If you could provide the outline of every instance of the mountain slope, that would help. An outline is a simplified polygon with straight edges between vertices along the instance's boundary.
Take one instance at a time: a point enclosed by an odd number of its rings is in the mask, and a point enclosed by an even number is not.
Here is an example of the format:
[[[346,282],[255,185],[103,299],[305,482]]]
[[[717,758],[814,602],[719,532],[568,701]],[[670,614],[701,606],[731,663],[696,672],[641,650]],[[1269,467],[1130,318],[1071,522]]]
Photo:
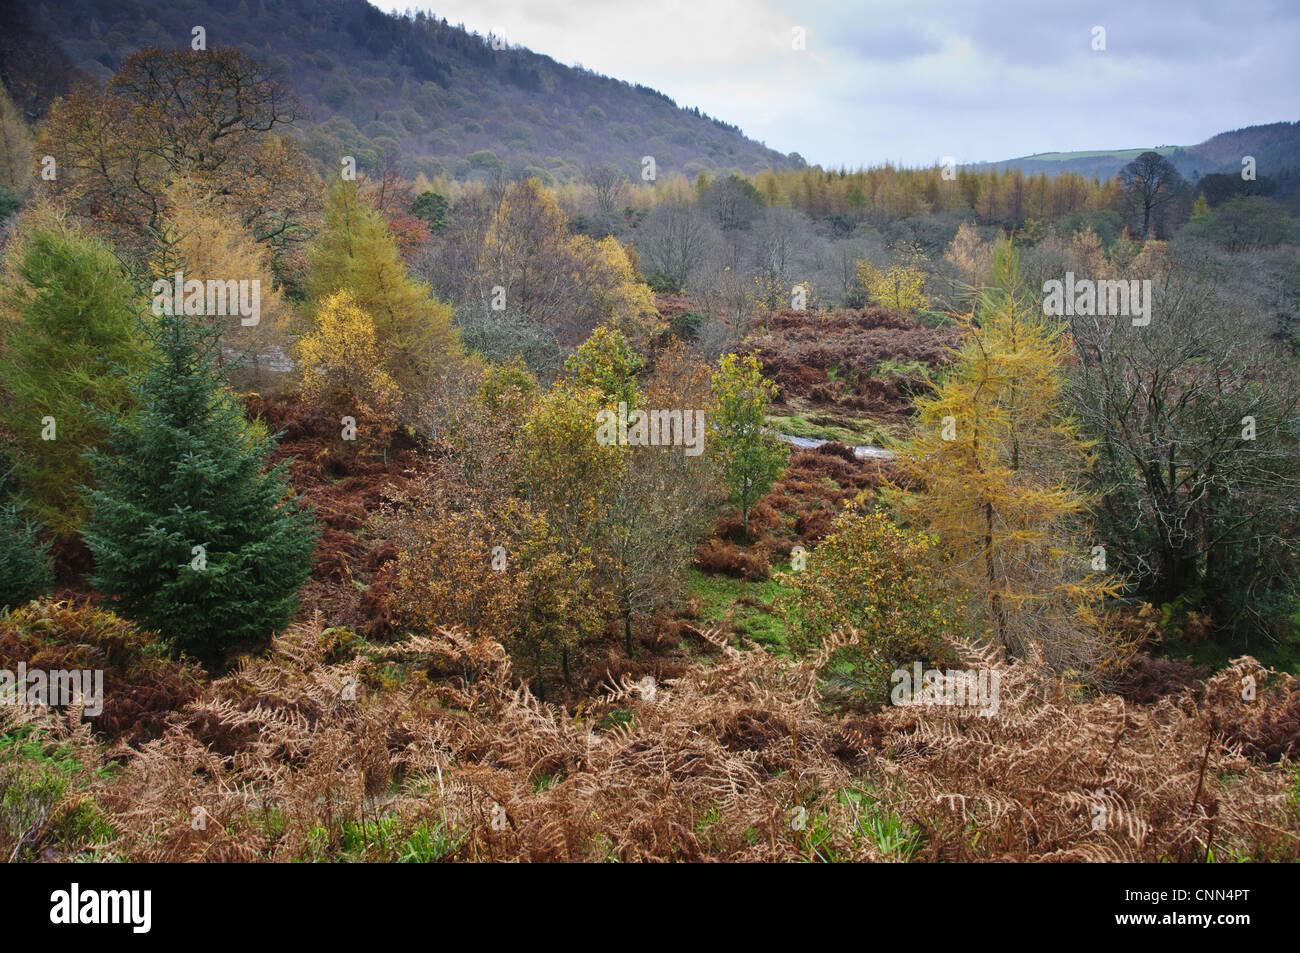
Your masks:
[[[1300,122],[1278,122],[1221,133],[1197,145],[1185,147],[1165,146],[1152,149],[1168,158],[1185,178],[1194,180],[1212,173],[1240,173],[1242,157],[1249,155],[1255,157],[1257,176],[1266,176],[1278,182],[1280,195],[1293,190],[1300,170]],[[1045,173],[1051,176],[1067,171],[1089,176],[1096,175],[1103,180],[1111,178],[1129,162],[1148,148],[1059,153],[1044,153],[993,162],[971,164],[968,169],[1018,168],[1027,174]]]
[[[45,39],[80,73],[106,82],[124,58],[144,46],[189,47],[194,25],[204,26],[208,46],[235,46],[270,63],[284,74],[320,129],[307,139],[308,150],[320,160],[335,165],[339,149],[358,155],[363,165],[386,152],[398,154],[411,170],[468,176],[501,164],[516,174],[528,169],[561,181],[574,178],[588,165],[613,161],[629,175],[640,176],[642,156],[654,156],[659,174],[757,170],[800,163],[745,137],[739,129],[677,105],[659,92],[561,64],[522,48],[494,49],[491,40],[421,13],[411,19],[385,14],[362,0],[241,0],[234,4],[200,0],[4,0],[0,4],[7,32]],[[67,80],[37,75],[32,59],[0,58],[6,86],[27,89],[28,112],[39,114]]]

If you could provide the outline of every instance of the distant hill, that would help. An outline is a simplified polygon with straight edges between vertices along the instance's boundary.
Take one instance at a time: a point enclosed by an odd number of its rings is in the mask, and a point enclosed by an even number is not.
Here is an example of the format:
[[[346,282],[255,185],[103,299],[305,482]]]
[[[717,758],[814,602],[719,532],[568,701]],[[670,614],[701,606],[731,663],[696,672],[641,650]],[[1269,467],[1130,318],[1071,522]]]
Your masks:
[[[1185,178],[1194,181],[1210,173],[1240,173],[1242,156],[1255,157],[1257,175],[1268,177],[1278,182],[1278,194],[1287,194],[1300,188],[1300,122],[1278,122],[1221,133],[1198,145],[1149,147],[1128,149],[1035,154],[996,162],[975,163],[965,167],[970,169],[1019,168],[1027,174],[1045,173],[1051,176],[1068,171],[1105,180],[1110,178],[1144,151],[1156,151],[1168,158]]]
[[[738,128],[676,104],[661,92],[566,65],[522,48],[493,49],[492,40],[422,13],[410,18],[387,14],[360,0],[0,0],[0,75],[20,106],[35,117],[74,79],[109,80],[124,58],[143,47],[189,47],[193,26],[205,27],[208,46],[235,46],[280,70],[310,113],[305,146],[319,160],[334,165],[340,148],[359,157],[363,166],[385,152],[399,154],[409,170],[468,176],[490,172],[498,162],[515,174],[529,170],[561,182],[578,176],[586,165],[614,162],[629,175],[640,175],[642,155],[654,156],[659,174],[734,171],[749,172],[803,164],[744,136]]]

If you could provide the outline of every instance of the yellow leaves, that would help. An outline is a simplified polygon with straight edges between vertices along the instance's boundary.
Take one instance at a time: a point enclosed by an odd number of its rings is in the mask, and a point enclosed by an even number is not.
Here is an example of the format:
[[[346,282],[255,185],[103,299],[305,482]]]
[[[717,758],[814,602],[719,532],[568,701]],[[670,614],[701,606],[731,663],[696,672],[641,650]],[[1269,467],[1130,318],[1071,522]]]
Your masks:
[[[382,215],[359,196],[355,182],[339,182],[329,194],[326,228],[314,247],[309,292],[318,309],[327,297],[344,288],[355,298],[355,304],[370,316],[385,370],[406,397],[417,394],[437,371],[463,361],[463,353],[451,322],[451,308],[434,297],[430,286],[411,277]]]
[[[1061,397],[1066,355],[1064,338],[1018,293],[1014,252],[1002,246],[994,256],[993,282],[980,297],[978,323],[969,320],[959,358],[935,394],[918,399],[917,437],[898,459],[913,482],[925,488],[924,496],[901,503],[905,512],[938,534],[954,568],[970,588],[985,595],[995,630],[1006,644],[1017,643],[1018,615],[1094,603],[1114,592],[1115,583],[1102,573],[1088,573],[1081,558],[1088,548],[1072,534],[1088,498],[1076,488],[1080,473],[1088,464],[1086,447]],[[1041,623],[1025,623],[1026,631]]]
[[[602,446],[596,439],[597,415],[604,406],[603,396],[598,389],[579,386],[571,381],[562,381],[533,404],[524,420],[518,474],[521,494],[566,524],[569,539],[580,540],[594,523],[604,489],[621,474],[631,448],[617,445]]]
[[[236,355],[251,351],[253,379],[260,384],[265,366],[271,363],[287,332],[294,313],[272,281],[271,249],[255,240],[255,236],[244,226],[239,211],[209,187],[194,179],[178,178],[165,189],[168,208],[163,230],[164,258],[154,263],[158,276],[170,280],[173,271],[182,269],[186,280],[213,281],[257,281],[259,289],[259,320],[255,325],[243,326],[240,315],[214,316],[210,319],[220,323],[222,347]]]
[[[639,280],[625,248],[614,237],[609,236],[597,242],[583,236],[578,236],[574,239],[579,259],[586,262],[585,277],[594,289],[602,312],[611,325],[634,339],[644,338],[652,331],[657,319],[652,293],[647,285]]]
[[[33,180],[32,169],[33,144],[31,134],[17,109],[4,88],[0,86],[0,184],[16,197],[24,198],[31,192]]]
[[[384,369],[373,320],[368,313],[360,308],[351,292],[344,290],[327,297],[316,312],[313,329],[298,340],[296,350],[301,373],[304,396],[333,410],[357,415],[368,412],[385,413],[391,409],[400,395],[397,385]]]
[[[926,275],[918,263],[910,262],[894,264],[883,272],[867,260],[859,260],[856,270],[856,280],[872,299],[885,307],[912,312],[920,310],[926,306],[925,287]]]
[[[578,338],[600,323],[608,323],[637,342],[657,331],[659,322],[649,287],[641,281],[627,249],[611,236],[598,240],[568,232],[567,219],[552,193],[532,179],[512,185],[503,197],[486,232],[476,267],[484,290],[499,286],[506,289],[506,306],[543,325],[563,330],[566,337]]]

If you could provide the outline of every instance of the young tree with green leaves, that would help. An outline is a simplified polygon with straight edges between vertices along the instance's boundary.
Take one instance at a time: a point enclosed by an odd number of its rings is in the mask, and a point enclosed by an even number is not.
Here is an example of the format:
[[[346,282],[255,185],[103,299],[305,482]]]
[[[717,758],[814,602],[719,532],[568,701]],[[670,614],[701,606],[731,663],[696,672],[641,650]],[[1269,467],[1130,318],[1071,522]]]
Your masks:
[[[162,315],[148,326],[155,354],[133,386],[140,410],[127,421],[106,419],[107,443],[88,454],[99,487],[85,492],[91,513],[84,534],[95,560],[94,586],[116,601],[115,610],[160,633],[171,644],[211,665],[219,665],[230,652],[261,646],[287,623],[296,605],[296,592],[309,574],[317,534],[311,514],[287,483],[287,462],[265,469],[274,441],[261,427],[250,425],[220,377],[215,328],[180,316]]]
[[[515,493],[541,521],[544,531],[535,536],[531,560],[541,560],[544,550],[558,554],[559,561],[548,562],[553,592],[543,588],[532,593],[550,605],[544,612],[533,608],[537,623],[533,634],[555,642],[555,619],[563,606],[570,617],[568,636],[558,646],[567,679],[570,647],[594,631],[586,607],[603,601],[605,594],[596,587],[595,564],[604,529],[603,520],[613,488],[623,475],[629,447],[600,445],[596,437],[596,418],[604,404],[600,391],[563,380],[529,406],[519,431],[518,456],[514,471]],[[565,562],[571,570],[559,572]]]
[[[712,379],[713,405],[709,438],[713,445],[712,453],[730,493],[730,502],[741,509],[744,531],[747,537],[749,510],[770,488],[784,469],[787,451],[780,439],[765,428],[765,413],[768,405],[775,397],[777,387],[763,376],[760,364],[754,355],[741,356],[730,354],[723,357]]]
[[[635,408],[638,400],[637,374],[644,364],[644,360],[630,345],[620,329],[602,326],[595,329],[590,336],[566,361],[565,371],[581,386],[597,389],[612,404],[625,403],[629,410]]]
[[[689,456],[676,444],[601,448],[622,455],[621,474],[610,486],[600,519],[596,567],[603,588],[610,593],[622,621],[625,650],[633,655],[633,618],[644,618],[668,607],[683,594],[683,575],[720,495],[716,477],[706,456]],[[653,370],[644,383],[644,395],[634,398],[648,408],[684,407],[683,413],[708,405],[710,378],[709,366],[696,359],[678,342],[658,352]]]
[[[959,614],[939,575],[926,569],[931,565],[935,539],[897,526],[884,512],[847,510],[836,519],[834,530],[811,552],[806,570],[793,575],[795,592],[785,601],[792,623],[789,644],[793,651],[805,654],[821,651],[826,640],[850,629],[857,630],[858,641],[830,651],[824,671],[829,688],[856,700],[874,703],[888,701],[891,672],[919,660],[928,667],[954,662],[948,639],[959,633]]]

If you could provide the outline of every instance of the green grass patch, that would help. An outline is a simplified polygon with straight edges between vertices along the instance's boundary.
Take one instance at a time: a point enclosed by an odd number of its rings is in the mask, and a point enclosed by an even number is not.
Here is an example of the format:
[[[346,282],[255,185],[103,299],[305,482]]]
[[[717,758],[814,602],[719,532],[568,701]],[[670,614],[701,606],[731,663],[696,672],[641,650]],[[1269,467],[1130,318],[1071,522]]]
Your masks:
[[[890,358],[873,365],[870,374],[870,378],[907,377],[919,377],[928,381],[933,379],[933,370],[930,365],[916,361],[901,361]]]
[[[85,792],[95,780],[112,776],[113,768],[107,765],[88,772],[71,746],[37,738],[31,726],[24,726],[0,736],[0,824],[14,837],[23,841],[14,858],[21,862],[41,859],[32,848],[47,820],[60,804],[70,800],[72,805],[63,809],[40,838],[41,846],[54,847],[65,860],[89,860],[94,858],[96,848],[116,836],[113,826],[94,798]]]
[[[869,841],[886,859],[905,862],[912,858],[923,843],[923,833],[880,805],[878,796],[870,787],[841,789],[835,793],[835,799],[843,810],[848,810],[852,819],[850,838],[856,844]],[[824,813],[810,817],[806,844],[812,861],[833,863],[848,859],[837,854],[829,826],[829,819]]]
[[[777,651],[784,651],[788,634],[784,616],[773,608],[777,599],[793,592],[791,588],[771,579],[753,582],[722,575],[709,574],[692,567],[690,571],[691,592],[701,601],[699,625],[703,628],[720,628]],[[776,567],[787,572],[788,566]]]
[[[313,862],[377,862],[426,863],[446,861],[454,857],[464,842],[466,835],[447,828],[442,822],[422,821],[412,827],[398,815],[384,815],[367,821],[346,820],[334,834],[324,826],[318,826],[309,832],[307,840],[307,859]]]

